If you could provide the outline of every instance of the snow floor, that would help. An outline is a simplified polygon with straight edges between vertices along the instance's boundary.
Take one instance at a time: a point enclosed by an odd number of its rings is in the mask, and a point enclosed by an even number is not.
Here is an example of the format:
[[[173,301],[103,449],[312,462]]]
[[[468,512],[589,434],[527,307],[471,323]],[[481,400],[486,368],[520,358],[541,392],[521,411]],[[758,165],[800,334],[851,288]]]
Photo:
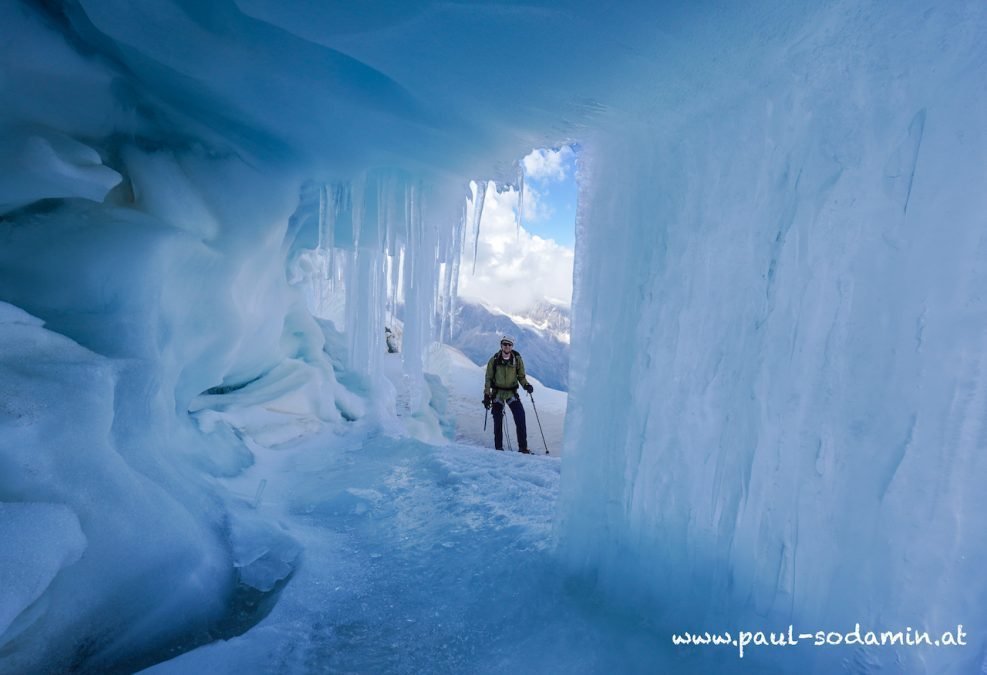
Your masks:
[[[681,656],[673,655],[669,636],[657,632],[639,618],[609,607],[586,588],[562,574],[553,558],[553,521],[561,467],[560,458],[503,453],[468,445],[431,446],[409,439],[371,435],[370,426],[356,423],[343,434],[328,432],[280,449],[256,449],[256,464],[226,485],[303,546],[302,563],[269,615],[242,636],[204,646],[143,671],[152,674],[227,673],[587,673],[690,672]],[[262,481],[266,481],[259,501],[255,500]]]

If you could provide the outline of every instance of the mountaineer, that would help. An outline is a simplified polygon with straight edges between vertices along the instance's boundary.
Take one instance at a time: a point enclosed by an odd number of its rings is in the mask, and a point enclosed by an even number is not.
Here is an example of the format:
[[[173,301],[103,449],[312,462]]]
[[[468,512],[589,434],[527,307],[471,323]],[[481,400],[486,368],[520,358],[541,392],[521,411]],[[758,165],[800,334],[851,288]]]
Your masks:
[[[501,349],[490,358],[487,364],[486,371],[483,404],[489,411],[492,407],[494,422],[494,440],[496,450],[503,450],[503,424],[505,403],[510,407],[516,427],[519,452],[531,455],[527,441],[525,410],[517,394],[520,386],[531,395],[534,387],[526,380],[524,363],[520,353],[513,350],[514,340],[510,335],[504,335],[501,339]]]

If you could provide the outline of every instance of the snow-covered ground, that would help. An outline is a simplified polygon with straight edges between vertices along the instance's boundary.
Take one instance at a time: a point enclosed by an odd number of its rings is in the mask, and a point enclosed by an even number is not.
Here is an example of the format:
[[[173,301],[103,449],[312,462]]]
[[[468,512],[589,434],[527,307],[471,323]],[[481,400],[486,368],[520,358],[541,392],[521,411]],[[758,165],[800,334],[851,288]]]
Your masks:
[[[601,600],[557,568],[553,528],[561,465],[560,458],[492,451],[492,421],[484,434],[480,404],[484,371],[454,348],[436,343],[429,350],[425,371],[442,381],[431,385],[440,418],[454,424],[456,442],[443,446],[429,445],[402,435],[385,435],[373,424],[363,422],[271,448],[253,444],[254,466],[223,483],[243,510],[261,522],[277,522],[285,539],[272,551],[270,533],[264,533],[244,562],[275,554],[259,571],[272,573],[270,587],[280,580],[280,567],[296,567],[270,614],[247,633],[229,640],[214,642],[145,670],[150,674],[190,673],[427,672],[645,672],[679,660],[647,621],[602,608]],[[560,451],[566,394],[533,383],[549,446]],[[386,356],[383,369],[395,386],[399,416],[404,404],[399,353]],[[267,422],[281,431],[295,416]],[[244,550],[250,550],[249,535],[241,538]],[[538,426],[528,404],[534,434]],[[307,419],[296,419],[301,434]]]
[[[239,637],[210,644],[144,671],[154,675],[277,673],[580,673],[689,672],[694,664],[672,654],[668,637],[657,633],[643,618],[609,610],[577,580],[567,578],[553,558],[553,523],[561,459],[504,453],[461,444],[438,447],[376,433],[359,424],[344,434],[326,433],[281,449],[256,451],[257,464],[225,484],[264,520],[278,522],[284,534],[299,542],[303,551],[301,564],[270,614],[254,628]]]

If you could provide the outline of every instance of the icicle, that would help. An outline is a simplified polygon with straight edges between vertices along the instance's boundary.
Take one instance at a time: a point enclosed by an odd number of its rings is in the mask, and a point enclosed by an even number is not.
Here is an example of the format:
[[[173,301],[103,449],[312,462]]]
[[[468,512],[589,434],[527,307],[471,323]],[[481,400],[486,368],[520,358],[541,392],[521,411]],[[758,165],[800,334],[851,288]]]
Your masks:
[[[432,299],[431,303],[433,310],[432,320],[430,323],[429,338],[434,340],[437,336],[435,329],[435,321],[434,312],[436,309],[441,311],[441,282],[432,284]],[[440,263],[436,265],[440,280],[441,276],[442,266]],[[437,251],[435,256],[433,256],[433,260],[438,260]]]
[[[458,293],[458,280],[462,247],[462,240],[466,217],[465,204],[457,219],[453,221],[454,225],[446,231],[442,259],[446,262],[442,321],[444,326],[440,332],[440,342],[447,343],[451,340],[454,323],[454,315],[456,298]]]
[[[336,208],[335,195],[336,197],[336,187],[325,183],[317,185],[317,197],[318,239],[315,254],[316,274],[312,284],[314,296],[313,313],[318,316],[325,316],[325,305],[327,296],[334,291],[332,240]]]
[[[392,301],[393,295],[390,282],[392,277],[391,270],[393,263],[393,254],[396,233],[395,226],[395,212],[394,203],[396,194],[400,187],[398,176],[391,172],[387,172],[382,174],[378,182],[378,239],[380,246],[382,258],[382,294],[380,301],[383,307],[382,319],[383,327],[393,326],[394,307]]]
[[[404,281],[403,288],[405,295],[405,320],[402,353],[405,374],[411,382],[415,382],[420,374],[420,353],[423,346],[419,337],[421,321],[425,318],[421,300],[423,293],[417,279],[417,269],[422,255],[420,221],[418,210],[419,201],[418,186],[412,183],[405,195],[408,232],[407,251],[402,267]]]
[[[392,283],[393,273],[393,268],[395,265],[395,258],[390,255],[385,255],[385,277],[386,283],[385,288],[386,292],[385,313],[385,327],[393,327],[395,311],[394,308],[394,295]]]
[[[319,197],[318,218],[318,236],[317,251],[323,251],[323,240],[326,221],[327,197],[326,190],[326,186],[323,184],[319,186],[318,193]]]
[[[451,266],[447,263],[443,262],[438,265],[439,271],[439,275],[442,280],[441,285],[437,285],[436,290],[439,297],[436,305],[440,316],[439,326],[439,330],[437,338],[439,342],[445,343],[445,334],[447,322],[447,309],[448,297],[447,293],[450,281],[449,276],[451,272]]]
[[[386,287],[386,253],[384,249],[384,225],[382,218],[385,191],[382,187],[383,176],[377,171],[366,175],[354,188],[352,202],[356,245],[350,256],[345,287],[346,295],[346,328],[349,338],[351,364],[355,371],[368,375],[373,382],[379,378],[382,355],[384,348],[384,327]]]
[[[475,271],[478,253],[478,244],[480,232],[480,228],[488,181],[478,181],[476,197],[473,214],[473,222],[472,226],[474,235],[473,262],[472,272],[475,276]]]
[[[517,225],[517,236],[520,240],[520,233],[523,222],[524,207],[525,185],[524,162],[519,162],[518,175],[518,211],[516,223]]]
[[[393,281],[395,285],[395,303],[405,302],[405,291],[403,270],[406,258],[406,248],[407,244],[399,248],[397,262],[393,271]],[[407,221],[404,226],[407,227]]]
[[[350,184],[349,191],[349,197],[351,236],[351,244],[354,248],[358,248],[363,231],[363,224],[365,208],[364,202],[366,187],[366,175],[357,178]]]
[[[336,228],[340,213],[344,207],[344,200],[348,191],[344,185],[338,183],[324,186],[325,209],[324,214],[324,225],[320,233],[320,241],[321,249],[326,252],[323,271],[324,277],[329,282],[323,293],[323,301],[327,292],[334,295],[341,280],[341,273],[335,248],[336,244]]]
[[[445,289],[443,273],[448,274],[449,271],[446,266],[440,264],[435,270],[438,273],[433,276],[432,282],[435,287],[437,297],[432,309],[431,340],[436,340],[439,336],[435,319],[435,311],[444,311],[445,307],[444,302],[440,304],[439,297]],[[442,260],[442,244],[438,237],[438,228],[433,225],[432,229],[435,236],[433,242],[433,254],[435,260]]]
[[[466,219],[466,211],[464,207],[457,225],[455,229],[454,238],[453,251],[451,257],[451,266],[452,264],[449,310],[449,323],[448,334],[451,342],[455,329],[455,321],[456,305],[458,298],[458,290],[461,259],[461,254],[463,242]]]

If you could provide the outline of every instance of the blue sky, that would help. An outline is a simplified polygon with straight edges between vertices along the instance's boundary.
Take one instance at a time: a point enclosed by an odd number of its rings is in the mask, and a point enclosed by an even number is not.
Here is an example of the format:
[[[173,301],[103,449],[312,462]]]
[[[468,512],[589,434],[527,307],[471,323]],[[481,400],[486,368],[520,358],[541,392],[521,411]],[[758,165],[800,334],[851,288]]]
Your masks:
[[[526,204],[524,227],[534,235],[555,240],[559,244],[572,249],[574,242],[574,229],[577,193],[575,174],[575,150],[569,146],[563,146],[560,150],[544,149],[536,150],[524,158],[526,173],[526,199],[533,203]]]

